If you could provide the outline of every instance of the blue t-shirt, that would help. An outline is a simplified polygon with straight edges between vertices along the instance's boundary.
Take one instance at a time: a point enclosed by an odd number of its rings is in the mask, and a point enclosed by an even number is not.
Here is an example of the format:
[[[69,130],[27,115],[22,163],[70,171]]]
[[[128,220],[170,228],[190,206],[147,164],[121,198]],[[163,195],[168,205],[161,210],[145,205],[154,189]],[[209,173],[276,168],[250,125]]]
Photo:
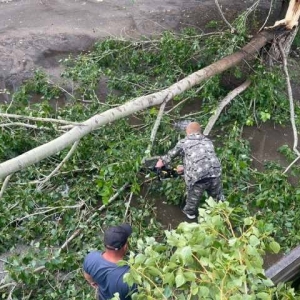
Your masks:
[[[118,292],[121,300],[129,300],[132,298],[128,294],[132,291],[127,284],[128,283],[124,283],[123,278],[124,275],[129,272],[129,266],[118,266],[117,264],[110,262],[103,258],[102,252],[97,251],[93,251],[88,254],[84,259],[83,268],[86,273],[89,274],[98,285],[98,292],[101,300],[106,300],[111,299],[116,292]]]

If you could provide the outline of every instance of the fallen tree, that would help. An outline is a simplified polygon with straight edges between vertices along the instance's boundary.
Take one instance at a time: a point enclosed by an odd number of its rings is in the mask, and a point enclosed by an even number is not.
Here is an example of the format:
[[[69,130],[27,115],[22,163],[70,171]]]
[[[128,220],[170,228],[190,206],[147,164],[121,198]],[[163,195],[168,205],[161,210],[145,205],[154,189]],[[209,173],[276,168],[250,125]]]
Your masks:
[[[96,115],[84,122],[79,126],[73,127],[70,131],[51,141],[14,158],[0,164],[0,180],[9,175],[19,171],[44,159],[58,152],[79,140],[92,131],[104,125],[108,124],[126,116],[153,106],[159,105],[172,99],[176,96],[210,78],[225,71],[238,64],[242,61],[250,58],[258,54],[261,48],[278,36],[282,39],[289,35],[290,30],[297,26],[300,13],[299,0],[291,0],[285,18],[286,19],[276,22],[272,28],[261,32],[239,51],[220,60],[194,73],[165,89],[159,92],[137,98],[126,103],[118,107],[110,109],[98,115]]]
[[[249,43],[239,51],[212,64],[192,74],[162,91],[132,100],[116,108],[110,109],[100,115],[96,115],[81,124],[83,126],[76,126],[66,133],[55,139],[47,143],[29,151],[19,156],[0,164],[0,178],[2,179],[11,174],[21,170],[50,156],[58,152],[72,144],[99,127],[110,123],[116,120],[147,108],[158,105],[171,99],[205,80],[230,68],[236,65],[245,59],[250,58],[259,53],[260,49],[264,46],[276,36],[276,30],[271,30],[262,32]]]
[[[220,60],[194,73],[174,84],[168,88],[156,93],[134,99],[118,107],[110,109],[103,113],[94,116],[80,125],[73,127],[70,131],[51,141],[14,158],[0,164],[0,180],[9,175],[19,171],[48,157],[58,152],[79,140],[92,131],[104,125],[115,121],[119,119],[150,107],[166,103],[176,96],[210,78],[215,75],[219,74],[238,64],[243,60],[248,59],[259,53],[261,48],[278,36],[282,39],[290,34],[288,32],[298,25],[298,21],[300,14],[300,8],[298,0],[292,0],[289,4],[285,19],[277,22],[272,28],[261,32],[239,51]],[[287,46],[290,47],[290,40]]]

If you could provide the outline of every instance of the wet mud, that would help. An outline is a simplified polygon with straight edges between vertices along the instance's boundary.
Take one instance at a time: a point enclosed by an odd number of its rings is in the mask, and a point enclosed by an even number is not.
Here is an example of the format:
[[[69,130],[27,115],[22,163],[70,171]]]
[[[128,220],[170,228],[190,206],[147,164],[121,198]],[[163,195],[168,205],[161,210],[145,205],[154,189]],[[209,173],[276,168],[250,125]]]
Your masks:
[[[165,30],[172,30],[177,31],[186,27],[194,27],[200,31],[207,31],[206,25],[212,20],[221,20],[214,1],[208,0],[171,0],[167,1],[155,0],[141,0],[137,1],[125,0],[15,0],[9,1],[0,0],[0,84],[14,90],[23,80],[31,76],[34,68],[43,68],[57,80],[62,69],[58,63],[59,59],[65,55],[90,49],[95,41],[106,37],[131,38],[138,38],[142,35],[153,36],[158,34]],[[222,0],[221,4],[226,17],[231,20],[243,10],[252,5],[255,1]],[[260,2],[256,17],[258,25],[266,18],[270,3],[266,0]]]

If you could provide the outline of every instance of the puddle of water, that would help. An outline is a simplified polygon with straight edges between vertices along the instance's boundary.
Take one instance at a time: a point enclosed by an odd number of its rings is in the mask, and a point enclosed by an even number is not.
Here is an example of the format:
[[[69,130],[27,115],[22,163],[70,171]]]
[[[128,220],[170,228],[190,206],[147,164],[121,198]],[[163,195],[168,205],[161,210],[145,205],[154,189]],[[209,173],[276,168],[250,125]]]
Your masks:
[[[263,162],[268,161],[276,161],[285,167],[288,164],[284,156],[278,152],[278,148],[284,145],[288,145],[292,148],[293,138],[293,133],[291,127],[287,127],[275,126],[271,122],[267,122],[262,124],[259,128],[255,127],[244,127],[243,137],[250,142],[251,151],[254,158],[254,166],[259,170],[263,171]]]
[[[282,167],[286,168],[290,163],[286,159],[284,155],[278,152],[279,148],[284,145],[288,145],[291,149],[293,146],[293,132],[291,127],[289,126],[284,127],[275,125],[270,122],[267,122],[262,124],[259,128],[255,127],[244,127],[243,134],[243,138],[249,141],[253,160],[253,167],[262,172],[264,171],[264,163],[266,162],[273,161],[279,163]],[[291,184],[295,185],[299,185],[299,179],[293,176],[289,176],[289,180]],[[299,164],[299,162],[295,164]]]

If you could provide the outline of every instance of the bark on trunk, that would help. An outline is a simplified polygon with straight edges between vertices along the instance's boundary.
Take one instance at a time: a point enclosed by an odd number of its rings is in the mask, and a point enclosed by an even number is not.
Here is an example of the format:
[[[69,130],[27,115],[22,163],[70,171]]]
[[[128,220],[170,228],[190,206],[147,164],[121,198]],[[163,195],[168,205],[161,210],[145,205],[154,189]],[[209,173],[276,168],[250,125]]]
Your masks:
[[[152,106],[160,105],[163,101],[167,102],[175,96],[180,94],[205,80],[230,68],[238,64],[243,60],[256,55],[267,42],[273,39],[274,35],[274,31],[264,31],[255,37],[244,47],[239,51],[216,62],[188,76],[166,89],[159,92],[137,98],[126,103],[116,108],[111,109],[93,117],[81,124],[85,126],[76,126],[68,132],[53,140],[12,159],[0,164],[0,179],[4,178],[10,174],[19,171],[44,159],[62,150],[99,127],[139,111],[143,110]]]
[[[281,60],[281,52],[278,46],[279,42],[280,43],[282,44],[285,55],[288,56],[291,50],[292,44],[298,31],[299,27],[295,27],[293,30],[286,33],[281,34],[272,44],[268,56],[269,54],[269,65],[272,66],[277,62]]]
[[[282,28],[285,30],[279,35],[277,40],[272,44],[267,54],[268,55],[267,59],[271,67],[275,62],[279,61],[281,57],[280,50],[278,46],[278,42],[282,44],[284,49],[284,53],[288,56],[289,52],[290,52],[293,41],[298,31],[298,25],[300,14],[300,0],[291,0],[289,1],[283,0],[282,7],[280,15],[282,16],[284,13],[284,19],[275,22],[274,26],[268,28]]]

